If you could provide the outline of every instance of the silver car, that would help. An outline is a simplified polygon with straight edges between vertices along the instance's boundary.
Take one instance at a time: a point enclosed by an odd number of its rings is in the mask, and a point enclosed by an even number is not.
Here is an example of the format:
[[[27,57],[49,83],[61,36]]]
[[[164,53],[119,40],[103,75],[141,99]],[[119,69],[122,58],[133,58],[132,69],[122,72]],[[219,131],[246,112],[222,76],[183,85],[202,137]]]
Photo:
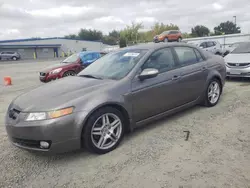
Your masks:
[[[219,42],[219,41],[214,40],[210,40],[208,41],[192,42],[191,43],[195,44],[195,45],[204,50],[212,53],[218,55],[222,55],[223,53],[222,47],[220,43]]]
[[[225,55],[224,59],[226,63],[227,77],[250,77],[250,42],[242,42],[237,45],[237,46],[233,51],[226,56]]]
[[[215,106],[219,101],[225,81],[226,69],[223,57],[213,55],[193,46],[182,43],[165,43],[163,44],[150,44],[124,48],[106,55],[96,61],[80,72],[77,76],[67,77],[39,87],[27,93],[23,94],[11,102],[8,109],[5,122],[8,135],[11,142],[16,146],[24,149],[51,152],[63,152],[78,149],[84,146],[90,151],[101,154],[114,150],[119,145],[126,131],[132,131],[137,127],[198,104],[202,104],[209,107]]]
[[[0,52],[0,60],[14,60],[15,61],[20,59],[21,57],[19,53],[18,52],[10,51],[4,51]]]

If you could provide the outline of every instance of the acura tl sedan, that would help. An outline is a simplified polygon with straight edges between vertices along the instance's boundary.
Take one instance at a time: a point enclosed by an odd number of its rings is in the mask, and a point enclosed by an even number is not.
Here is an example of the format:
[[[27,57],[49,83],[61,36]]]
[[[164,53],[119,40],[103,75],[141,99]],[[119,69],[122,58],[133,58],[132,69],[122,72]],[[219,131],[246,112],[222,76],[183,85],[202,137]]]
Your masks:
[[[6,116],[6,128],[10,141],[16,146],[24,149],[56,153],[74,150],[84,147],[94,153],[103,154],[114,150],[120,143],[125,133],[137,127],[195,105],[202,104],[208,107],[215,106],[219,101],[225,81],[226,69],[223,58],[208,53],[192,45],[177,43],[165,43],[161,44],[148,44],[125,48],[111,53],[97,60],[83,70],[76,76],[63,78],[39,87],[21,95],[10,103]]]

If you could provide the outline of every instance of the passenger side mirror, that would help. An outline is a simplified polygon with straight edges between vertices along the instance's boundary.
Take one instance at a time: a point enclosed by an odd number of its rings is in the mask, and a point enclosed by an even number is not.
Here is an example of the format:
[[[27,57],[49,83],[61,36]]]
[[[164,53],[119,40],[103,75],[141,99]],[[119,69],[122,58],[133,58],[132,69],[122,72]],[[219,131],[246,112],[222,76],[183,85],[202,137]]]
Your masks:
[[[138,77],[142,82],[143,80],[155,77],[159,74],[159,71],[157,69],[151,68],[146,68],[148,69],[144,69]]]

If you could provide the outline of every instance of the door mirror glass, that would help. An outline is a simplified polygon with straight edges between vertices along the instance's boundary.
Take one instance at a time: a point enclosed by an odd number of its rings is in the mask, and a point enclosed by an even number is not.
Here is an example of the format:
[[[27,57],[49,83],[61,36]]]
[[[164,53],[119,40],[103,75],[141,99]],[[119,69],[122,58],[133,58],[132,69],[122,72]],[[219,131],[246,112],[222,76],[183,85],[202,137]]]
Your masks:
[[[148,68],[144,69],[138,77],[140,80],[143,80],[155,77],[159,74],[159,71],[157,69],[151,68]]]

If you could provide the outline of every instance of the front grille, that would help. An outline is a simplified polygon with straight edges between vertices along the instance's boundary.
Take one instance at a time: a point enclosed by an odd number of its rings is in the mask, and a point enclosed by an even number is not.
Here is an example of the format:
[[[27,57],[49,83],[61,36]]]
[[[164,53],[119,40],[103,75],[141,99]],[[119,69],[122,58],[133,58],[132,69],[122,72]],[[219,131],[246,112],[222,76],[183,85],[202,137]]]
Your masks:
[[[12,138],[12,141],[17,144],[21,146],[25,146],[27,147],[41,149],[40,145],[40,141],[36,140],[31,140],[16,138]],[[49,144],[49,148],[51,145],[51,141],[47,141]],[[49,149],[48,147],[47,149]]]
[[[250,66],[250,63],[226,63],[231,67],[243,67]]]
[[[46,76],[46,73],[40,72],[40,76]]]

